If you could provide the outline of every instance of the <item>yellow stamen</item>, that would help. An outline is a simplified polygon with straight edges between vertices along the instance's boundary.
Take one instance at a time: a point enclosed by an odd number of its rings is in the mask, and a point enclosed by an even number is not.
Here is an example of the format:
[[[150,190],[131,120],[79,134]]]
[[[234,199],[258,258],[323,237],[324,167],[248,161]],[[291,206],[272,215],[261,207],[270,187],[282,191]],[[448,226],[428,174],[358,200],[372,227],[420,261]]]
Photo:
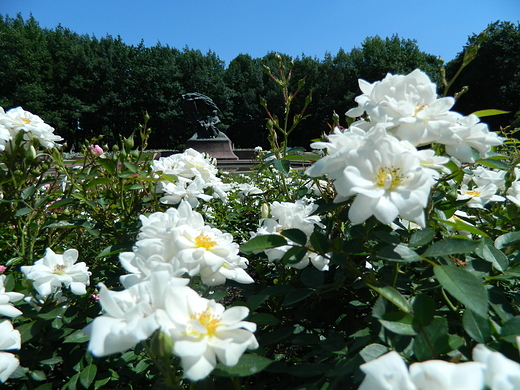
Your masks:
[[[62,275],[66,274],[65,273],[66,267],[65,265],[56,265],[53,270],[53,274]]]
[[[195,238],[195,242],[196,246],[201,248],[210,249],[217,244],[216,243],[215,241],[214,241],[209,237],[201,233],[200,235]]]
[[[386,190],[391,190],[397,186],[399,186],[404,178],[404,175],[401,174],[401,169],[397,168],[381,167],[378,171],[375,181],[377,186],[384,188]]]
[[[415,110],[414,115],[415,116],[421,111],[429,107],[428,103],[423,105],[417,105]]]
[[[218,316],[214,316],[208,307],[204,312],[191,316],[191,319],[196,320],[206,329],[208,336],[213,336],[216,332],[216,330],[220,323],[220,319]],[[197,333],[192,331],[192,335]]]
[[[468,191],[464,194],[467,195],[474,197],[478,197],[482,194],[478,191],[472,190],[470,191]]]
[[[31,120],[26,118],[21,118],[22,121],[26,124],[30,124],[31,122]]]

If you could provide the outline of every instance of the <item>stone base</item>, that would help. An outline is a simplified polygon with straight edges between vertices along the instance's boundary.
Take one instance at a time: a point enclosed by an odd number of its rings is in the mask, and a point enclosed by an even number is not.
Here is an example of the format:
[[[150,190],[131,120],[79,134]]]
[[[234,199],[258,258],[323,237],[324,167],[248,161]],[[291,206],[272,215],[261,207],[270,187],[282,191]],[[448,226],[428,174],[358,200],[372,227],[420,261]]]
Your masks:
[[[191,148],[201,153],[206,153],[217,159],[228,160],[238,160],[239,158],[234,154],[233,149],[233,145],[231,141],[224,133],[220,132],[218,136],[215,138],[198,139],[196,132],[186,143],[186,148]]]

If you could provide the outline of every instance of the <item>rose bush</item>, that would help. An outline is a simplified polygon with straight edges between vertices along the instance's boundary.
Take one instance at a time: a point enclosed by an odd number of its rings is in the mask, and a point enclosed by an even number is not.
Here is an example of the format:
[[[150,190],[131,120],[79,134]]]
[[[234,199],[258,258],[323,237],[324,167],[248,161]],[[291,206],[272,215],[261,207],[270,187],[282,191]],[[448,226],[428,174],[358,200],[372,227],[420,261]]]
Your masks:
[[[454,98],[436,95],[437,88],[420,69],[408,75],[390,75],[375,83],[360,82],[361,92],[348,127],[337,126],[311,145],[313,153],[288,146],[289,136],[304,117],[305,108],[290,125],[271,115],[265,101],[271,152],[258,150],[258,167],[244,175],[219,172],[212,158],[190,149],[182,153],[154,159],[145,149],[150,130],[146,123],[137,129],[142,142],[136,150],[133,136],[110,148],[98,138],[84,142],[81,159],[67,161],[49,124],[20,108],[0,113],[0,152],[2,268],[0,279],[0,316],[9,317],[0,323],[0,379],[8,388],[25,389],[318,389],[516,389],[519,385],[520,310],[517,295],[520,261],[518,145],[507,128],[496,135],[475,114],[465,117],[453,111]],[[291,94],[291,73],[280,60],[280,79],[269,72],[284,93],[286,113],[303,83]]]

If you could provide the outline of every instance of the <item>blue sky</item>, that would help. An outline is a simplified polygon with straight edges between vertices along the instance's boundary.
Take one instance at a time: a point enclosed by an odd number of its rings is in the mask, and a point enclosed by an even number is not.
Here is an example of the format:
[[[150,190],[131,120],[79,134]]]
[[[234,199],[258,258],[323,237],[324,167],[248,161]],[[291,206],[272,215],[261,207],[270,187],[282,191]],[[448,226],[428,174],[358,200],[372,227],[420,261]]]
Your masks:
[[[319,1],[303,0],[144,0],[0,0],[0,14],[15,17],[18,12],[26,19],[31,13],[43,28],[55,28],[58,24],[80,34],[94,35],[99,38],[108,35],[115,37],[119,35],[126,44],[136,45],[143,39],[146,46],[154,46],[157,42],[180,49],[186,46],[206,52],[211,49],[227,64],[240,53],[249,54],[255,58],[262,57],[270,51],[275,51],[296,57],[302,54],[322,59],[327,51],[335,55],[341,47],[347,52],[359,46],[366,37],[378,35],[383,38],[398,34],[400,38],[415,39],[422,51],[451,60],[467,42],[468,36],[482,31],[489,23],[499,20],[517,23],[520,19],[520,0],[437,0],[433,1],[385,0],[323,0]]]

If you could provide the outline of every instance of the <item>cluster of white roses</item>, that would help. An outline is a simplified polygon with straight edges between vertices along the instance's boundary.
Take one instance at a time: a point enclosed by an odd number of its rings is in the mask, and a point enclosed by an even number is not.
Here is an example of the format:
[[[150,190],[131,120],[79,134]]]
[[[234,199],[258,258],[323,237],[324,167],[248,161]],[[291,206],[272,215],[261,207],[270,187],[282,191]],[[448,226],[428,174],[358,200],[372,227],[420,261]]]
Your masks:
[[[216,167],[215,160],[204,156],[204,155],[190,148],[183,153],[176,154],[166,157],[162,157],[152,162],[152,170],[172,177],[173,181],[163,180],[158,181],[157,192],[164,194],[160,199],[161,203],[174,205],[180,203],[183,199],[188,201],[192,207],[197,207],[200,199],[208,201],[214,198],[218,198],[224,201],[227,199],[227,193],[230,189],[229,185],[224,183],[217,175],[218,171]],[[211,195],[206,193],[207,188],[211,191]]]
[[[317,205],[300,200],[293,202],[280,202],[276,201],[270,204],[269,209],[271,217],[262,219],[258,230],[252,235],[255,236],[278,234],[284,230],[291,229],[298,229],[306,235],[307,239],[306,245],[309,249],[303,258],[297,263],[288,266],[299,270],[305,268],[310,262],[318,269],[323,271],[328,270],[329,260],[325,257],[314,252],[310,244],[310,237],[314,230],[315,226],[324,228],[320,216],[311,214],[317,209]],[[287,240],[287,245],[263,250],[268,258],[269,262],[279,261],[294,244],[291,240]]]
[[[473,362],[455,363],[437,360],[431,360],[413,364],[408,368],[399,354],[393,351],[360,366],[361,370],[367,375],[358,389],[363,390],[434,390],[441,389],[480,390],[487,388],[494,390],[511,390],[520,388],[520,364],[508,359],[500,353],[491,351],[482,344],[478,344],[473,350]]]
[[[181,277],[200,275],[202,282],[209,286],[219,285],[230,279],[240,283],[252,283],[253,279],[244,271],[248,263],[246,259],[238,255],[238,245],[233,242],[231,235],[205,224],[202,215],[192,209],[188,200],[183,200],[177,209],[171,208],[164,212],[154,213],[147,217],[141,216],[142,227],[133,251],[120,253],[120,261],[129,274],[120,277],[125,290],[113,292],[100,283],[99,301],[105,311],[104,315],[96,318],[84,331],[91,336],[88,349],[97,357],[124,351],[158,331],[173,341],[172,353],[180,357],[185,376],[192,380],[200,380],[207,376],[216,365],[217,359],[228,366],[235,365],[246,349],[254,349],[259,346],[253,334],[257,325],[242,320],[250,313],[246,307],[234,307],[227,310],[220,304],[202,297],[188,286],[189,279]]]
[[[6,279],[6,275],[0,275],[0,315],[11,317],[17,317],[23,313],[20,310],[14,307],[12,303],[22,300],[25,295],[15,292],[6,292],[4,285]],[[10,321],[5,320],[0,323],[0,351],[20,349],[21,345],[21,336],[19,330],[14,330]],[[19,366],[19,361],[12,353],[6,352],[0,352],[0,382],[5,382]]]
[[[11,109],[6,112],[0,106],[0,151],[11,151],[14,143],[18,142],[23,143],[24,148],[28,149],[34,146],[35,142],[48,149],[54,147],[56,143],[63,140],[63,138],[54,134],[54,129],[43,121],[40,117],[18,107]]]
[[[81,295],[86,294],[86,287],[89,283],[90,272],[84,263],[75,264],[79,253],[74,249],[69,249],[62,255],[56,254],[49,247],[44,257],[35,262],[34,266],[22,266],[21,270],[29,280],[33,281],[33,285],[38,293],[38,298],[43,299],[52,294],[59,294],[62,285],[69,287],[74,294]],[[0,275],[0,314],[9,317],[17,317],[23,314],[20,310],[11,304],[22,300],[24,295],[17,292],[6,292],[5,287],[6,275]],[[18,330],[14,330],[12,324],[8,321],[3,321],[0,325],[0,350],[21,349],[21,337]],[[19,361],[12,353],[0,352],[0,381],[4,383],[19,366]],[[32,297],[27,297],[28,302],[33,304]]]
[[[437,98],[436,86],[422,71],[416,70],[406,76],[389,74],[381,81],[370,84],[363,80],[358,81],[363,94],[355,99],[360,106],[350,110],[346,114],[352,117],[361,117],[365,112],[370,120],[361,119],[355,122],[345,131],[335,129],[326,142],[318,142],[311,144],[314,149],[327,149],[327,155],[305,171],[310,177],[326,176],[333,180],[337,195],[334,202],[341,202],[356,196],[349,212],[349,218],[355,225],[374,215],[379,221],[389,224],[398,216],[425,227],[424,209],[427,204],[431,188],[435,183],[448,158],[436,155],[433,150],[417,150],[416,147],[435,143],[445,145],[446,153],[463,162],[474,162],[473,148],[484,157],[492,146],[501,144],[502,140],[473,115],[466,117],[450,110],[455,101],[452,97]]]

